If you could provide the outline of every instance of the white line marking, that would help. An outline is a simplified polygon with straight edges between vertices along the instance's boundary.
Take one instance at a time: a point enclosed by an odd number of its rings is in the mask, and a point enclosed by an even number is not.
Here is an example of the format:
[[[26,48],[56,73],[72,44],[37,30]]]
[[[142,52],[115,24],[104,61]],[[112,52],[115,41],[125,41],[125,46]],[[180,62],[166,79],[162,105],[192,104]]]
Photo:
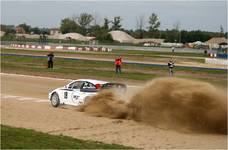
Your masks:
[[[5,101],[14,100],[16,99],[13,99],[1,98],[1,101]]]
[[[142,86],[131,85],[127,85],[127,87],[136,88],[138,88]]]
[[[19,98],[19,96],[7,95],[2,95],[1,98],[6,99],[15,98]]]
[[[50,102],[46,99],[47,100],[38,98],[26,97],[21,96],[7,95],[1,94],[1,100],[11,100],[9,99],[14,98],[12,100],[22,101],[20,102],[24,101],[37,102],[39,103],[44,102]]]
[[[58,80],[67,81],[71,81],[74,79],[68,79],[56,78],[48,77],[36,76],[28,75],[16,74],[2,73],[0,73],[0,74],[5,75],[17,76],[26,77],[36,78],[45,79]]]
[[[38,100],[33,102],[39,103],[46,102],[50,102],[47,100]]]
[[[28,101],[35,100],[33,98],[25,97],[19,97],[21,98],[17,98],[17,100],[22,101]]]

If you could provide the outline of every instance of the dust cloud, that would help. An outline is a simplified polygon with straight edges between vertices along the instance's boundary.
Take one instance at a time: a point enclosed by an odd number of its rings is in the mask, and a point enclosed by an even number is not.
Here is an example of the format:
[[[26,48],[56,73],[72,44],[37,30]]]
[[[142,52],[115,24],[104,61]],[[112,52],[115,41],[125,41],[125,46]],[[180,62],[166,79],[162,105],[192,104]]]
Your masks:
[[[173,129],[181,131],[188,131],[214,133],[227,134],[227,109],[226,92],[223,91],[207,83],[177,78],[159,78],[153,80],[145,85],[146,86],[133,94],[129,100],[123,100],[114,91],[103,91],[89,100],[87,104],[83,105],[79,110],[94,116],[114,118],[125,119],[130,119],[149,124],[153,126],[169,129]]]
[[[114,93],[114,91],[109,90],[105,90],[90,98],[88,102],[84,105],[82,105],[79,109],[79,111],[82,111],[94,116],[101,117],[105,117],[122,119],[126,118],[128,115],[128,110],[127,106],[125,102],[119,99],[118,100],[117,94]]]

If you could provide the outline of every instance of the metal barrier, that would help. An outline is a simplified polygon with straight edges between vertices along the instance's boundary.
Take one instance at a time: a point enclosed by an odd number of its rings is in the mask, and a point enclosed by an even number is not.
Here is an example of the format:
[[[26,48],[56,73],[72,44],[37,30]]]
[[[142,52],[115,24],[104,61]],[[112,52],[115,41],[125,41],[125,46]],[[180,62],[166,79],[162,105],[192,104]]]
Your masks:
[[[38,45],[22,44],[10,44],[10,47],[18,48],[29,49],[39,49],[54,50],[67,50],[82,51],[98,51],[107,52],[111,52],[112,50],[111,48],[101,47],[87,47],[89,46],[82,47],[66,46],[59,45],[59,46],[42,45]]]
[[[206,58],[205,61],[205,63],[210,64],[215,64],[224,65],[228,65],[228,60],[227,59],[223,59],[211,58]]]

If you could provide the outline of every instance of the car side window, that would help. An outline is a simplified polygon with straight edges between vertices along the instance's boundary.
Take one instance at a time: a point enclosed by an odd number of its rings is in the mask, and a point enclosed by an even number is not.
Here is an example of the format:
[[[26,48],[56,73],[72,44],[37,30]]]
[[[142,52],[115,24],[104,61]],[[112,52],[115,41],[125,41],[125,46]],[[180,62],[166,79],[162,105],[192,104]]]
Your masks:
[[[83,83],[82,81],[77,81],[72,83],[67,87],[70,89],[80,89]]]
[[[83,89],[95,89],[96,88],[95,85],[89,82],[85,82],[83,86]]]
[[[68,85],[68,89],[71,89],[73,85],[75,82],[72,83]]]

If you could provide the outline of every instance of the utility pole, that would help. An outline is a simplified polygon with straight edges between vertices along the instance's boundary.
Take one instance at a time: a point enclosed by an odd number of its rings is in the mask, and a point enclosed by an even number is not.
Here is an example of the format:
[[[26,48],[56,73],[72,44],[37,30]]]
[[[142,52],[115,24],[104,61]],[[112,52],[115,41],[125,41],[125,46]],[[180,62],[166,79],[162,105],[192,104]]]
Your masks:
[[[179,43],[181,43],[181,31],[179,31]]]

